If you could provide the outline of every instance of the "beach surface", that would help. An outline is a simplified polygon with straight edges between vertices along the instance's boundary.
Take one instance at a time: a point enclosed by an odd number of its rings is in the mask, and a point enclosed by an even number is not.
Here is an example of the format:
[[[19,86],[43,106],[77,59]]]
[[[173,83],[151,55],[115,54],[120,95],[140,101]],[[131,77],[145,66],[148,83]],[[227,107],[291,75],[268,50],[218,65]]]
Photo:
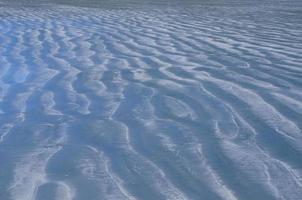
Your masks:
[[[187,200],[301,200],[302,193],[302,2],[298,0],[282,1],[265,0],[261,1],[218,0],[214,1],[146,0],[75,1],[69,0],[19,0],[0,0],[0,200]]]

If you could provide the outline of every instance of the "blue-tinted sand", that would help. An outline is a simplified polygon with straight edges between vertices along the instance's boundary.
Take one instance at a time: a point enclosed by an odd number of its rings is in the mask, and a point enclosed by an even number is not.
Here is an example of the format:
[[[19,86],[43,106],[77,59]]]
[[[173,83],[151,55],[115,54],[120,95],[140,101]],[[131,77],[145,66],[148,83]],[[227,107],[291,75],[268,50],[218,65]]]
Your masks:
[[[302,200],[302,2],[298,0],[214,0],[158,0],[154,1],[142,0],[0,0],[0,200]]]

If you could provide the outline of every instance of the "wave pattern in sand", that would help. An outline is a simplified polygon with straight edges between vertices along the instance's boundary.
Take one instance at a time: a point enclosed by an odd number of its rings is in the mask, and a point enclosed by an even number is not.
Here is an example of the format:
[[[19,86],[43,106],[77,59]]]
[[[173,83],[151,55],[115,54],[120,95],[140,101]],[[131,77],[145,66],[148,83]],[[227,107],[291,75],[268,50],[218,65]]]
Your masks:
[[[268,5],[263,7],[251,6],[194,6],[190,8],[117,9],[83,8],[50,5],[39,8],[27,8],[4,6],[0,8],[0,200],[55,200],[138,199],[151,200],[160,199],[183,200],[187,199],[224,200],[299,200],[302,195],[302,44],[301,8],[286,4],[282,6]]]

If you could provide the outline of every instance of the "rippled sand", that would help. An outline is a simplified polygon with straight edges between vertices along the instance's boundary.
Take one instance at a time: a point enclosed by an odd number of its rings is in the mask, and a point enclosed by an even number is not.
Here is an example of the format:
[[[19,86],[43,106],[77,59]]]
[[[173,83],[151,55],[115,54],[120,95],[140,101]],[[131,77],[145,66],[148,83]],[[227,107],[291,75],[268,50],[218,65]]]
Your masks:
[[[0,5],[0,200],[121,200],[125,199],[158,200],[300,200],[302,195],[302,4],[298,0],[284,1],[260,1],[256,3],[245,1],[192,1],[184,2],[174,0],[137,2],[129,0],[123,3],[116,1],[54,1],[12,1],[1,0]]]

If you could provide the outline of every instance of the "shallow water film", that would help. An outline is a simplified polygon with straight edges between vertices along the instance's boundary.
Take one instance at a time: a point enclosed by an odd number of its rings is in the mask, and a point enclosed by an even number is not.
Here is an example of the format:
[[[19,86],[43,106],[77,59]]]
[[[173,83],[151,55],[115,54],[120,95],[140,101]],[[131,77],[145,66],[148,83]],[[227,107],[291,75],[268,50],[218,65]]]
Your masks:
[[[302,2],[298,0],[280,1],[217,0],[213,1],[147,0],[52,0],[0,0],[0,200],[223,200],[301,200],[302,194]]]

